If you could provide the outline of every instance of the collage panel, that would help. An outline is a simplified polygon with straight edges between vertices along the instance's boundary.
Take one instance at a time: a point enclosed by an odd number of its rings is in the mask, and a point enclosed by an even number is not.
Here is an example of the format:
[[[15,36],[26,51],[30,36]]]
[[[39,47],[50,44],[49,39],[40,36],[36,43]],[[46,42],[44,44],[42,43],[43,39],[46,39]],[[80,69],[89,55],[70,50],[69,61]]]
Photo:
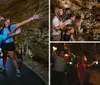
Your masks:
[[[51,11],[50,15],[51,17],[50,21],[51,19],[51,25],[50,32],[51,36],[50,37],[51,41],[99,41],[100,39],[100,28],[99,30],[100,26],[100,0],[51,0],[51,6],[50,11]]]
[[[48,22],[49,22],[48,18],[49,10],[48,12],[49,7],[48,4],[49,0],[0,0],[0,85],[49,85],[48,75],[49,69],[49,35],[48,37],[49,31]]]
[[[100,80],[100,44],[98,43],[51,43],[50,50],[51,50],[50,57],[51,61],[50,64],[51,70],[50,68],[51,72],[51,84],[49,85],[100,85],[99,78]]]

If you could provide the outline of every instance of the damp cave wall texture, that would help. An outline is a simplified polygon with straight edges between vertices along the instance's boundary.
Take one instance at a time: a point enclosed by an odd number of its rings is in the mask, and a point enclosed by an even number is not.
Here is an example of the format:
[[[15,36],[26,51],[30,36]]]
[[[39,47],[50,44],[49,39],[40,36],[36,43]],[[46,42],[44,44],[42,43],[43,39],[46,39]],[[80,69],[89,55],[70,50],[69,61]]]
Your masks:
[[[100,49],[99,51],[100,47],[100,44],[91,43],[90,45],[90,43],[84,44],[86,43],[81,43],[79,44],[68,44],[70,51],[71,51],[77,56],[81,57],[82,55],[86,55],[88,59],[90,62],[94,60],[95,59],[99,58],[100,56]]]
[[[15,38],[16,50],[20,52],[22,49],[23,54],[30,56],[32,59],[33,57],[35,61],[36,60],[42,63],[47,64],[48,62],[48,0],[41,0],[43,1],[39,0],[0,0],[0,15],[6,18],[10,18],[12,23],[17,23],[22,21],[31,17],[35,12],[40,13],[42,12],[43,14],[43,16],[41,20],[39,21],[36,20],[31,22],[27,24],[22,26],[21,29],[22,27],[22,32],[21,34],[16,36]],[[3,27],[4,24],[0,22],[0,28]]]
[[[85,17],[83,23],[82,21],[81,29],[83,30],[81,33],[81,31],[78,33],[76,34],[78,35],[77,38],[79,38],[79,41],[83,40],[88,41],[95,41],[93,40],[97,41],[100,40],[100,10],[99,12],[100,8],[100,1],[98,0],[51,0],[51,18],[53,18],[54,14],[54,8],[57,7],[62,7],[64,10],[64,8],[68,8],[69,7],[77,17],[77,19],[79,18],[82,13]],[[80,38],[79,37],[79,36],[83,38],[82,39]]]
[[[64,45],[68,46],[67,47],[67,50],[71,52],[72,53],[74,53],[77,58],[79,58],[83,56],[84,55],[86,55],[88,59],[89,62],[91,62],[96,59],[99,59],[100,55],[100,44],[99,43],[95,44],[97,43],[74,43],[70,44],[72,43],[68,44],[64,44],[60,43],[61,44],[52,44],[51,47],[54,46],[56,46],[58,48],[57,51],[58,55],[60,52],[60,51],[64,49]]]

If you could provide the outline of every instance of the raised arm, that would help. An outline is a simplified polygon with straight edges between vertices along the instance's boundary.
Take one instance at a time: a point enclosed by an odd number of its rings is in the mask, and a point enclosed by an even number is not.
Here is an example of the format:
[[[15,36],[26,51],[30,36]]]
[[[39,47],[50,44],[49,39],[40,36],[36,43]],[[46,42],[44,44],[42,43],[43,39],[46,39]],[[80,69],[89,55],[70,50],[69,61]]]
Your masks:
[[[6,38],[14,36],[20,33],[21,33],[21,29],[17,29],[16,31],[12,33],[7,35],[5,34],[1,34],[0,37],[0,44],[1,42],[1,41],[6,39]]]
[[[97,61],[95,61],[89,64],[87,64],[87,67],[90,67],[94,65],[94,63],[95,65]]]
[[[21,33],[21,29],[19,27],[15,32],[8,34],[7,37],[12,37],[17,35]]]
[[[15,24],[15,29],[16,29],[25,24],[33,20],[40,20],[40,14],[36,14],[36,12],[33,16],[28,19],[25,20],[19,23]]]
[[[8,34],[7,37],[11,37],[16,35],[16,33],[10,33],[12,34]]]

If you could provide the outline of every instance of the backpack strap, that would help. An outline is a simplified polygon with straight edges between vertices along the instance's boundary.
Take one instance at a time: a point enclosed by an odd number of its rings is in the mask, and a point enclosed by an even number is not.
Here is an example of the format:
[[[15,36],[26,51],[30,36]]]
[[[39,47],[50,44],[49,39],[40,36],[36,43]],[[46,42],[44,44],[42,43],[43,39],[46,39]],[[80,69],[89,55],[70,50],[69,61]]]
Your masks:
[[[0,34],[2,34],[3,28],[0,29]]]
[[[11,29],[11,25],[12,25],[11,23],[8,27],[9,32],[11,33],[12,32]],[[2,34],[3,28],[0,29],[0,34]]]
[[[8,27],[9,32],[11,33],[12,32],[11,29],[11,25],[12,25],[11,23]]]

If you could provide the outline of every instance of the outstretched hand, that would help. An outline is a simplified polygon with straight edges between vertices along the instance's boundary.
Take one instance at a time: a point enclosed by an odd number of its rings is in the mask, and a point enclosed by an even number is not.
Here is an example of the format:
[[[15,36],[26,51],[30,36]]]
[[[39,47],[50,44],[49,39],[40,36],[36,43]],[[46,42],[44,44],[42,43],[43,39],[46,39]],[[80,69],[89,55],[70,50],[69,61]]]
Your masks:
[[[41,18],[41,14],[42,13],[38,14],[35,13],[32,18],[33,21],[35,19],[40,20]]]
[[[98,64],[98,61],[94,61],[94,64]]]
[[[4,17],[0,16],[0,21],[4,20]]]
[[[15,32],[16,34],[20,34],[21,33],[21,29],[19,27]]]

